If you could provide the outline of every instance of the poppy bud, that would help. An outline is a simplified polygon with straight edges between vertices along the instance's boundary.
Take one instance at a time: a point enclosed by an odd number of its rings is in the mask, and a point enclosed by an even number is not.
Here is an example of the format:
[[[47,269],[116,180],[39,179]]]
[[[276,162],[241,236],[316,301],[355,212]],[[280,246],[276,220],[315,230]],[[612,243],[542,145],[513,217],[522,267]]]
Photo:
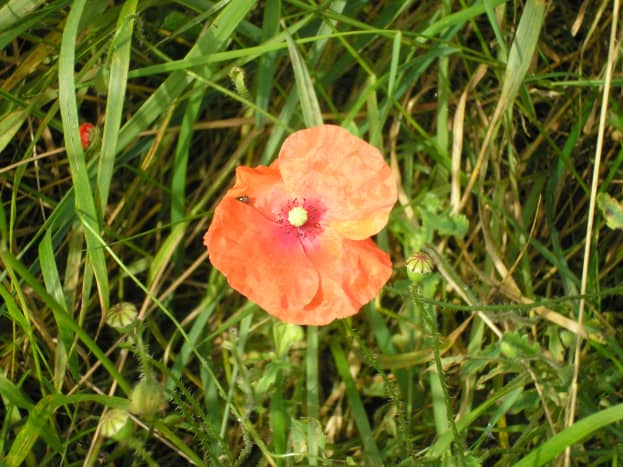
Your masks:
[[[406,262],[407,275],[412,282],[419,283],[427,275],[432,272],[433,262],[429,255],[423,252],[416,252],[409,257]]]
[[[130,434],[132,430],[132,426],[129,422],[129,415],[127,411],[122,409],[110,409],[103,417],[101,421],[101,432],[102,436],[120,441],[126,439]]]
[[[127,302],[121,302],[111,307],[106,316],[106,323],[120,332],[127,332],[135,324],[137,316],[137,310],[134,304]]]
[[[137,415],[149,418],[153,416],[158,412],[162,410],[166,407],[166,401],[163,389],[161,385],[154,381],[146,379],[142,379],[134,388],[130,397],[130,411]]]
[[[79,126],[79,130],[82,147],[85,152],[88,148],[92,148],[95,144],[99,142],[99,132],[98,128],[91,123],[86,122]]]

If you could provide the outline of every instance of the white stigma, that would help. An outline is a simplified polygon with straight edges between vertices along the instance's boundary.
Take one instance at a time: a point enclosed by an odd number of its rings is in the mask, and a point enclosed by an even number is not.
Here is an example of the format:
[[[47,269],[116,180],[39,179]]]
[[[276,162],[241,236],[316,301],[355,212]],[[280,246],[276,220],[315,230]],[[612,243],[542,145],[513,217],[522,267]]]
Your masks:
[[[303,207],[297,206],[291,209],[288,214],[288,222],[293,226],[297,228],[303,226],[307,222],[308,216],[307,211]]]

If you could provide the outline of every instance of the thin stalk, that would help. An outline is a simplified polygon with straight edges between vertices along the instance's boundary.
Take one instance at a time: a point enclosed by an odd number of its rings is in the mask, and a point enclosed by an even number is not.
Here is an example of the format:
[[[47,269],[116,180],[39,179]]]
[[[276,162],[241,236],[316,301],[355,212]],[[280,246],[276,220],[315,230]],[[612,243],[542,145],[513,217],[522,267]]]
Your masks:
[[[437,324],[437,318],[435,310],[431,304],[424,304],[425,314],[431,323],[429,323],[434,340],[433,349],[436,373],[438,378],[438,382],[442,389],[446,408],[446,414],[448,423],[452,432],[455,443],[459,465],[464,466],[466,465],[464,456],[465,448],[463,441],[459,434],[453,415],[448,391],[443,374],[443,368],[440,355],[440,343],[439,332]],[[421,286],[415,286],[413,299],[415,304],[419,303],[418,297],[422,295],[421,290]]]
[[[595,152],[595,161],[592,179],[585,242],[580,294],[580,299],[577,322],[579,327],[583,328],[585,301],[587,287],[594,220],[597,192],[599,181],[600,167],[605,131],[607,120],[608,102],[612,78],[612,72],[618,54],[617,37],[617,28],[620,4],[619,0],[614,0],[608,58],[606,65],[599,123]],[[578,384],[581,362],[581,351],[582,335],[577,332],[574,354],[574,371],[570,389],[568,410],[565,426],[570,427],[574,423],[577,400]],[[571,466],[571,445],[565,449],[565,466]]]
[[[318,328],[315,326],[308,326],[307,331],[306,371],[307,392],[306,390],[307,416],[311,419],[319,420],[319,397],[318,390],[319,386],[318,377]],[[314,426],[311,422],[308,427],[307,435],[308,455],[308,460],[310,465],[317,465],[318,453],[318,445]]]

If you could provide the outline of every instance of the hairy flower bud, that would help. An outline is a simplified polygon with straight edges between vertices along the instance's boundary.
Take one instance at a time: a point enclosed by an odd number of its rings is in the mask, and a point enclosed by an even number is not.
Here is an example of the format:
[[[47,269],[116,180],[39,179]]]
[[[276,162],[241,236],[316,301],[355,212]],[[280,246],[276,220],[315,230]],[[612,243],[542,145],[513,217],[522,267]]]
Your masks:
[[[129,415],[127,411],[122,409],[111,409],[104,414],[101,423],[101,432],[102,436],[114,439],[118,441],[125,439],[131,434],[132,426],[129,422]]]
[[[149,418],[155,415],[166,407],[166,400],[162,386],[156,382],[148,379],[142,379],[134,388],[130,397],[130,411],[135,414],[140,416]]]
[[[412,282],[419,283],[427,275],[432,272],[433,264],[433,260],[425,252],[417,252],[407,258],[406,263],[407,275]]]
[[[134,304],[127,302],[120,302],[109,309],[108,313],[106,315],[106,323],[120,332],[126,332],[132,328],[136,321],[137,315],[137,310]]]

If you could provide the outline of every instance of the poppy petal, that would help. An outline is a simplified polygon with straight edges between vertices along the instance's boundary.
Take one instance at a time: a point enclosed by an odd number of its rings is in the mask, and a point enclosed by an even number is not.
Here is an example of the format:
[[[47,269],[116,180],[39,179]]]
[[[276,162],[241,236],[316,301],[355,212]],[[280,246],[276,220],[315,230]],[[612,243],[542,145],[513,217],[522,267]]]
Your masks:
[[[270,167],[260,166],[253,168],[242,166],[236,168],[236,178],[234,186],[226,193],[225,197],[234,198],[249,204],[260,211],[269,220],[276,220],[279,207],[287,203],[292,197],[283,183],[279,170],[271,165]]]
[[[313,245],[304,245],[307,256],[318,271],[320,278],[320,283],[318,292],[311,302],[301,309],[286,309],[276,310],[273,314],[282,320],[293,324],[325,326],[336,319],[341,319],[356,314],[362,306],[374,298],[391,276],[392,270],[391,262],[388,255],[377,247],[372,240],[355,241],[342,239],[337,233],[327,230],[316,238]]]
[[[280,235],[281,226],[269,220],[258,210],[249,204],[241,202],[231,197],[225,197],[216,208],[212,222],[204,239],[212,264],[225,275],[231,287],[243,294],[270,313],[274,310],[304,308],[316,295],[319,285],[318,273],[306,256],[301,244],[296,240]]]
[[[389,255],[378,247],[371,239],[357,241],[355,240],[345,240],[344,250],[346,254],[342,258],[344,271],[346,272],[343,277],[343,286],[347,292],[351,297],[362,305],[367,303],[374,298],[391,277],[392,271],[392,264]]]
[[[387,222],[389,213],[397,198],[396,184],[390,168],[386,163],[378,149],[340,127],[333,125],[324,125],[295,132],[285,140],[278,157],[280,171],[288,191],[299,197],[317,198],[327,207],[327,220],[331,221],[331,226],[344,237],[356,240],[365,239],[381,230]]]

